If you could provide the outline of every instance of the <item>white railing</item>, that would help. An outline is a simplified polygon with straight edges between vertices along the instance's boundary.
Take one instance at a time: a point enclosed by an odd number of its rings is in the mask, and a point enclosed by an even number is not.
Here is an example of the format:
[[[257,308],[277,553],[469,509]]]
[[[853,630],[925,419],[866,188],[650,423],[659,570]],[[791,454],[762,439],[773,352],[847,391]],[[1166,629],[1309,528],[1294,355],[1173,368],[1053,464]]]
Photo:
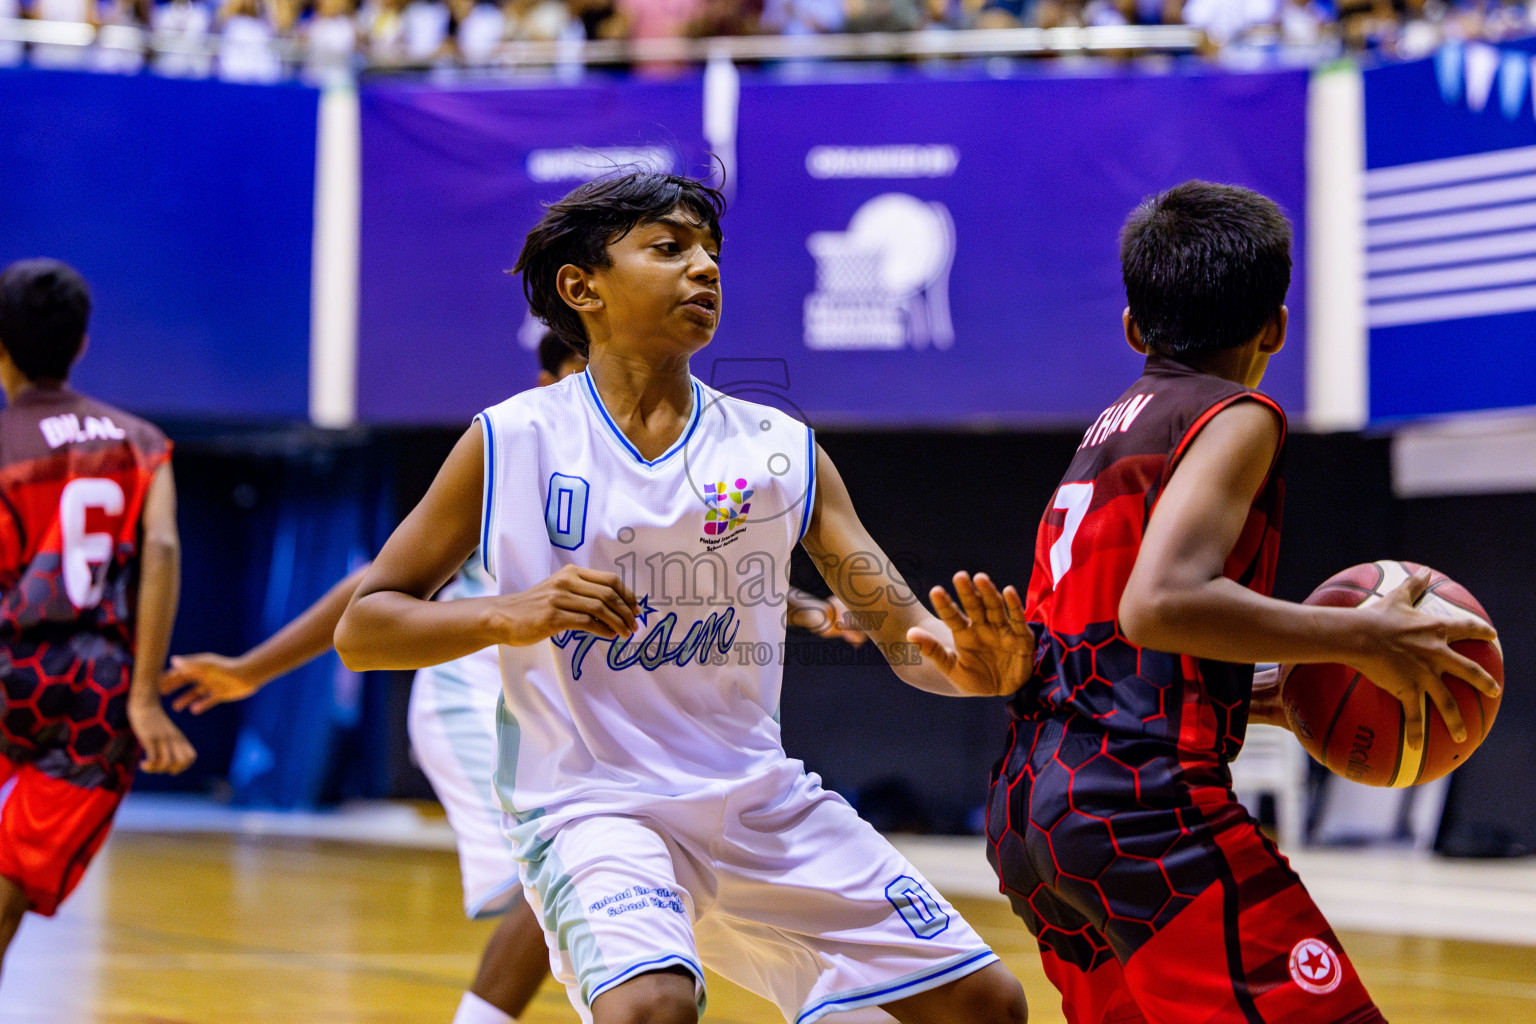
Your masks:
[[[1205,39],[1200,29],[1171,25],[1000,29],[788,36],[768,35],[706,38],[667,38],[632,40],[507,41],[481,67],[559,65],[624,65],[636,63],[697,63],[722,59],[744,62],[804,59],[931,59],[957,57],[1180,54],[1197,51]],[[165,54],[188,57],[215,57],[220,49],[216,34],[194,41],[166,36],[136,26],[100,25],[34,20],[0,19],[0,42],[100,49],[151,56]],[[277,38],[270,45],[287,66],[304,65],[309,50],[301,40]],[[365,48],[356,56],[360,68],[373,72],[425,68],[435,65],[369,59]]]

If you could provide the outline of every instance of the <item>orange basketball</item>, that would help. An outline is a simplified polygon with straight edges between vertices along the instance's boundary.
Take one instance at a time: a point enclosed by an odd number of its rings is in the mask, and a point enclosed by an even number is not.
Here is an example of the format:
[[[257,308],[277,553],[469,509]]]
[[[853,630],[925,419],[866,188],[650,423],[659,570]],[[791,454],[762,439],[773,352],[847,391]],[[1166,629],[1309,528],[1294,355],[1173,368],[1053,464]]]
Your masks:
[[[1467,728],[1467,740],[1458,744],[1452,738],[1438,709],[1425,697],[1425,738],[1417,748],[1407,742],[1402,704],[1351,667],[1322,663],[1282,667],[1281,699],[1291,728],[1309,754],[1335,774],[1370,786],[1403,787],[1439,779],[1463,763],[1486,736],[1496,716],[1501,699],[1487,697],[1460,679],[1444,677],[1459,705]],[[1420,568],[1416,563],[1385,560],[1354,566],[1328,579],[1306,599],[1305,604],[1341,607],[1360,607],[1379,600]],[[1433,569],[1431,583],[1415,607],[1428,613],[1449,618],[1468,612],[1488,622],[1486,611],[1464,587]],[[1451,644],[1455,650],[1482,665],[1502,686],[1504,666],[1498,641],[1461,640]]]

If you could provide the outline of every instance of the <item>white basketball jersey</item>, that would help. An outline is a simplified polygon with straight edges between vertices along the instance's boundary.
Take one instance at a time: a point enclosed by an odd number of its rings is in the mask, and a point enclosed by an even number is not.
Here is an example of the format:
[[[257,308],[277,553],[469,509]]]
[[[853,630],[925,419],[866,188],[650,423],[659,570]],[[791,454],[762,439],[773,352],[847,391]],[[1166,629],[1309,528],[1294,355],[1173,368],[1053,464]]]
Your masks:
[[[610,418],[588,374],[581,372],[557,384],[521,393],[480,414],[487,456],[481,551],[502,595],[525,591],[568,564],[615,572],[631,587],[641,605],[636,635],[615,642],[575,629],[543,642],[553,659],[518,657],[519,648],[501,647],[505,711],[500,716],[499,790],[505,809],[544,836],[575,816],[624,811],[719,780],[737,780],[785,761],[777,722],[790,554],[804,532],[814,500],[815,439],[807,426],[774,409],[734,399],[693,380],[693,411],[677,443],[652,461],[644,459]]]

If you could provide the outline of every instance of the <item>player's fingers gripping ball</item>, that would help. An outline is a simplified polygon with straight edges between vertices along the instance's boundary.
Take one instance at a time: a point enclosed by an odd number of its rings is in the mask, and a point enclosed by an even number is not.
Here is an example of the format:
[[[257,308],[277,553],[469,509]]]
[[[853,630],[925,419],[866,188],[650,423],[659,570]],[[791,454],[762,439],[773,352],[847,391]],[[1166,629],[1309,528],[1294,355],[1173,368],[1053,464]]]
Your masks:
[[[1441,778],[1464,762],[1483,740],[1493,724],[1501,700],[1503,679],[1502,651],[1497,640],[1462,639],[1451,642],[1451,649],[1479,664],[1501,685],[1500,696],[1490,696],[1448,673],[1441,678],[1460,711],[1467,732],[1464,741],[1455,741],[1442,715],[1426,697],[1422,698],[1423,741],[1410,743],[1405,711],[1398,699],[1351,667],[1330,663],[1293,665],[1282,669],[1281,699],[1291,728],[1309,754],[1335,774],[1366,785],[1390,787],[1411,786]],[[1422,567],[1414,563],[1386,560],[1352,567],[1326,580],[1303,602],[1312,606],[1361,607],[1380,601]],[[1442,573],[1430,569],[1429,584],[1413,607],[1442,619],[1465,619],[1469,614],[1488,623],[1488,613],[1466,589]]]

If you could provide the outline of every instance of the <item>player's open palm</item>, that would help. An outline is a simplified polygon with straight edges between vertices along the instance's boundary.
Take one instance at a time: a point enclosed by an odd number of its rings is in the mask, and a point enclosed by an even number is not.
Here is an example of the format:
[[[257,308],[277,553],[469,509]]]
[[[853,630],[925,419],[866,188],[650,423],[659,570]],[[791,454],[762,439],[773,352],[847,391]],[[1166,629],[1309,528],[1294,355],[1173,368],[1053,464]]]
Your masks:
[[[986,574],[957,573],[953,578],[956,599],[941,587],[936,587],[929,593],[937,617],[951,630],[951,644],[919,626],[908,631],[908,640],[918,645],[924,656],[936,664],[952,685],[963,694],[975,696],[1006,696],[1018,690],[1033,673],[1036,640],[1028,627],[1020,595],[1012,585],[1000,592]]]
[[[151,773],[178,774],[187,769],[196,760],[196,752],[190,743],[165,712],[158,700],[129,704],[128,715],[130,725],[143,751],[140,769]]]
[[[1421,569],[1376,603],[1360,610],[1369,617],[1372,648],[1355,665],[1369,680],[1399,701],[1404,708],[1406,740],[1411,744],[1422,744],[1424,735],[1425,697],[1438,708],[1455,742],[1463,742],[1468,734],[1458,703],[1444,680],[1445,675],[1460,679],[1490,697],[1499,694],[1498,684],[1479,664],[1452,649],[1450,643],[1462,639],[1495,640],[1496,632],[1490,624],[1470,615],[1453,619],[1430,615],[1415,607],[1431,582],[1429,570]]]
[[[200,714],[219,704],[244,699],[260,688],[260,681],[249,678],[241,672],[237,659],[211,653],[171,657],[171,667],[162,678],[160,689],[163,695],[177,694],[172,703],[173,710]]]
[[[633,634],[637,627],[638,604],[632,592],[616,573],[567,564],[548,578],[525,591],[502,597],[506,626],[504,643],[515,646],[525,646],[569,630],[585,631],[606,639],[616,639]]]

